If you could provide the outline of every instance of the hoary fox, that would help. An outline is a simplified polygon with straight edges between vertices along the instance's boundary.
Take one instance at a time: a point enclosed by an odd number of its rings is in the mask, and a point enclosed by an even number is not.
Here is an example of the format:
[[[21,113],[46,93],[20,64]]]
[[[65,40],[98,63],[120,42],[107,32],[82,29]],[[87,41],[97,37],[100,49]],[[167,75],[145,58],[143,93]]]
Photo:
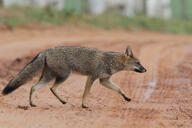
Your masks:
[[[66,103],[57,92],[58,86],[67,79],[72,72],[76,72],[88,76],[87,79],[83,95],[82,106],[83,108],[87,108],[86,99],[87,95],[92,87],[93,83],[96,79],[100,79],[100,84],[121,94],[126,101],[131,101],[131,100],[120,87],[113,83],[110,79],[113,74],[124,70],[129,71],[133,71],[137,72],[142,73],[146,72],[146,70],[140,63],[138,59],[134,56],[130,47],[126,47],[125,53],[113,52],[106,52],[100,51],[96,49],[74,46],[63,46],[61,47],[57,47],[48,49],[41,52],[29,63],[23,68],[21,72],[17,74],[15,78],[13,78],[3,90],[1,93],[5,95],[13,91],[33,78],[37,73],[42,72],[39,82],[32,87],[30,93],[30,104],[33,108],[36,106],[33,101],[34,95],[37,90],[41,87],[45,85],[52,80],[55,79],[55,83],[50,89],[53,94],[57,97],[60,102],[64,104]]]

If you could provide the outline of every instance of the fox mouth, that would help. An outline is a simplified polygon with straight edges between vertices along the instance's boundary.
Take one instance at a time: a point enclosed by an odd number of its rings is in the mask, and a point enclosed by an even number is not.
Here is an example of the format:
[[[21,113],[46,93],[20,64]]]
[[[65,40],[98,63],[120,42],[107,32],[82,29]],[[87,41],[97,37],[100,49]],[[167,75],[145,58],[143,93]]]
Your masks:
[[[135,72],[141,73],[141,71],[137,69],[134,69]]]
[[[143,68],[144,69],[134,69],[135,72],[142,73],[146,72],[147,70]]]

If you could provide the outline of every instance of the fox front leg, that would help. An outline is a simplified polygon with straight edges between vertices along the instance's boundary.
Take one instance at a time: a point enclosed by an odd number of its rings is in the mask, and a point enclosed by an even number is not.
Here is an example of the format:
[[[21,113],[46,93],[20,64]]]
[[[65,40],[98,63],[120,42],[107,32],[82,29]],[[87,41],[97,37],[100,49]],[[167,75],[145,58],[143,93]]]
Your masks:
[[[93,80],[92,76],[88,76],[86,83],[84,92],[83,96],[82,105],[83,108],[88,108],[86,104],[86,100],[87,96],[90,91],[92,84],[93,86],[94,78]]]
[[[100,81],[100,83],[104,86],[117,92],[121,94],[126,101],[131,101],[131,100],[128,96],[127,97],[125,93],[120,87],[109,80],[111,78],[101,78]]]

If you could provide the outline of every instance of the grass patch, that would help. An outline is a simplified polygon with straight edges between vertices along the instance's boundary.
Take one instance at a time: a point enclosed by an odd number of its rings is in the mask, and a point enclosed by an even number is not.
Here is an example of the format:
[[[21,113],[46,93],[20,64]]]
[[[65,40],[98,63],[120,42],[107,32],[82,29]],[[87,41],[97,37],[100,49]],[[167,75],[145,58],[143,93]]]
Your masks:
[[[149,18],[145,16],[140,16],[129,18],[131,17],[127,17],[115,12],[113,13],[106,13],[102,15],[96,16],[91,15],[87,14],[78,14],[74,12],[60,11],[55,10],[48,7],[46,8],[33,8],[27,7],[29,8],[14,7],[6,9],[1,7],[0,10],[0,23],[4,24],[10,28],[11,29],[12,29],[17,26],[23,24],[33,23],[33,22],[41,24],[51,24],[55,25],[62,24],[74,24],[72,25],[86,24],[91,25],[97,27],[108,29],[116,28],[120,28],[132,30],[144,30],[142,29],[153,31],[163,32],[180,33],[192,33],[192,22],[190,21],[186,21],[182,20],[174,19],[165,20],[161,18]]]

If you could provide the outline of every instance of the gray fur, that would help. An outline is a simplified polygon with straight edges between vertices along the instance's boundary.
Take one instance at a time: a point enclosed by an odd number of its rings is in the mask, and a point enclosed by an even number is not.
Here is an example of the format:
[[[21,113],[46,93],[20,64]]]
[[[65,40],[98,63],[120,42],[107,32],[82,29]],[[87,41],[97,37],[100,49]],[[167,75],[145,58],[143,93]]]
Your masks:
[[[71,72],[77,72],[83,75],[87,75],[88,79],[86,84],[86,88],[83,97],[83,102],[81,106],[86,107],[85,103],[85,99],[94,81],[99,78],[102,82],[101,84],[120,93],[125,99],[129,99],[121,89],[116,85],[108,79],[115,73],[124,70],[130,70],[140,72],[144,72],[146,71],[143,66],[139,62],[139,60],[134,57],[130,48],[126,48],[126,54],[115,52],[105,52],[97,50],[97,49],[81,47],[72,46],[70,47],[59,47],[48,49],[42,52],[38,55],[27,65],[24,68],[14,79],[10,81],[3,91],[3,94],[7,94],[11,92],[29,80],[39,72],[42,71],[42,75],[39,81],[36,85],[31,88],[30,98],[30,102],[31,106],[35,106],[32,101],[33,99],[34,93],[37,89],[41,87],[46,83],[55,78],[56,82],[51,89],[54,95],[63,103],[65,102],[57,93],[56,89],[60,83],[67,79]]]

